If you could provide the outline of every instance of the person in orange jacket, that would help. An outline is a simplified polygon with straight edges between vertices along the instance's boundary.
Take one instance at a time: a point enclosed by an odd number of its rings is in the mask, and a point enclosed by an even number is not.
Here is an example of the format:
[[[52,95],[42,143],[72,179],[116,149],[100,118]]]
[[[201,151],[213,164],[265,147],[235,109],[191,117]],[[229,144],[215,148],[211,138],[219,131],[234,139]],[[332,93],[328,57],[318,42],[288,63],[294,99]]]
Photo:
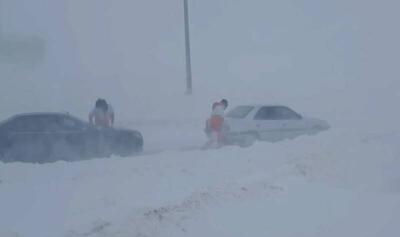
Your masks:
[[[224,116],[224,112],[228,106],[228,103],[226,99],[223,99],[219,102],[217,102],[213,103],[212,108],[212,112],[210,118],[207,119],[206,124],[205,132],[209,139],[210,140],[206,143],[205,147],[215,147],[213,148],[221,147],[225,142],[225,138],[224,134],[226,130],[227,126],[225,122]]]

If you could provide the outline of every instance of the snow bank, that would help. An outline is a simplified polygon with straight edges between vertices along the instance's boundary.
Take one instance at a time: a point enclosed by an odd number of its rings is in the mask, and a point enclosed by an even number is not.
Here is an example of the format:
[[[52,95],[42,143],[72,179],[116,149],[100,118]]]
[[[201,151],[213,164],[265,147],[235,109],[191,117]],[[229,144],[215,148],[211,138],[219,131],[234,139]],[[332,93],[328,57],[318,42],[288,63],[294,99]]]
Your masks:
[[[294,236],[367,236],[393,236],[399,231],[394,222],[399,218],[400,204],[400,175],[396,171],[400,168],[398,139],[400,134],[353,134],[347,131],[329,131],[316,136],[306,136],[290,141],[275,143],[260,142],[249,148],[228,147],[218,150],[197,150],[187,151],[171,150],[139,157],[102,159],[79,162],[60,162],[42,165],[16,163],[0,164],[0,230],[24,236],[177,236],[238,236],[251,235]]]

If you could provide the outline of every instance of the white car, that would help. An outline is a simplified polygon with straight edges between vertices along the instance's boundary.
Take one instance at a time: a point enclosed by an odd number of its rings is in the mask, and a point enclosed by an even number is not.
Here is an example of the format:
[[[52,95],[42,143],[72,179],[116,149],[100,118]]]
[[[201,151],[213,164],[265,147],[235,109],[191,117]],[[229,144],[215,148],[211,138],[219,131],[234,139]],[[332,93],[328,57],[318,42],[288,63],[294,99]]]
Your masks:
[[[242,105],[232,108],[226,115],[226,121],[229,129],[226,134],[227,142],[231,144],[238,144],[242,146],[249,146],[256,140],[263,140],[272,142],[287,139],[291,139],[301,135],[307,134],[311,135],[321,131],[329,129],[328,123],[322,120],[311,118],[305,118],[288,107],[280,105]]]

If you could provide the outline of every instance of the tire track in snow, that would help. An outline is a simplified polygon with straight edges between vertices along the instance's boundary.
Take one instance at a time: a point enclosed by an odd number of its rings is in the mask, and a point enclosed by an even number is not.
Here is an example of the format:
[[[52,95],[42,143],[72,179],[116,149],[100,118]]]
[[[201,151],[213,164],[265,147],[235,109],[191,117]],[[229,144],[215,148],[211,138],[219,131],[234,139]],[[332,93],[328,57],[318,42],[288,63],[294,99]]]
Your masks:
[[[102,237],[106,236],[119,237],[150,237],[161,236],[164,230],[172,228],[175,231],[186,232],[184,221],[194,218],[209,208],[217,207],[226,203],[257,198],[273,198],[284,192],[285,188],[279,185],[274,184],[274,180],[295,175],[305,177],[304,169],[299,168],[297,163],[287,164],[271,173],[261,173],[252,175],[230,183],[225,183],[216,186],[204,188],[193,193],[185,199],[178,203],[154,207],[143,208],[132,210],[128,215],[124,217],[117,223],[112,223],[104,219],[99,219],[93,222],[92,226],[84,231],[69,231],[65,237]]]

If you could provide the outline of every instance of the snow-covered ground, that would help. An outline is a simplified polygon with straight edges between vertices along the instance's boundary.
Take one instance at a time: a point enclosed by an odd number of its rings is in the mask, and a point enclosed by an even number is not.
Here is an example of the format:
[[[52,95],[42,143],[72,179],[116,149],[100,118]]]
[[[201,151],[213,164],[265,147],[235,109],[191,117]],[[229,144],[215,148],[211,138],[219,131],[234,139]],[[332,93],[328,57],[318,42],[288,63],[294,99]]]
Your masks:
[[[399,145],[400,133],[362,133],[348,130],[332,129],[315,136],[306,136],[291,140],[274,143],[260,142],[249,148],[227,147],[217,150],[197,150],[183,151],[173,148],[158,153],[128,158],[116,157],[78,162],[60,162],[42,165],[16,163],[0,164],[0,229],[3,237],[20,236],[63,236],[67,237],[90,236],[253,236],[395,236],[400,232],[397,222],[400,217],[400,150]]]

